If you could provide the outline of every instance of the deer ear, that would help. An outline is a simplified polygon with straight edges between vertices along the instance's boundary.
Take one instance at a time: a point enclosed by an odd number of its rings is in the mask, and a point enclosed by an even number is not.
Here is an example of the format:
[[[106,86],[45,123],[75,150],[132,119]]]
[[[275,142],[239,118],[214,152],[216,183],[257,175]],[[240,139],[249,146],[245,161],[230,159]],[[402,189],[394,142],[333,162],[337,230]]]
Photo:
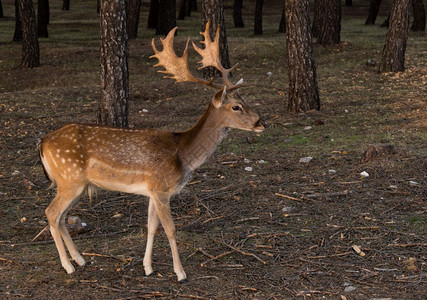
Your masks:
[[[216,93],[212,100],[212,105],[213,103],[214,107],[218,109],[219,108],[222,106],[222,102],[223,103],[226,96],[226,88],[225,86],[223,90]]]

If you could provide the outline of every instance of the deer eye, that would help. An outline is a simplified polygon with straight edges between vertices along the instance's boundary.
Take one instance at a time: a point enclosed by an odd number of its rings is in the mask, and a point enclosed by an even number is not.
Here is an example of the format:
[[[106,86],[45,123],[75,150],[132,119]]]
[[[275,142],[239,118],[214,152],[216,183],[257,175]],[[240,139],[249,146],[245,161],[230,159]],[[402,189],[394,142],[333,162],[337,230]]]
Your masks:
[[[238,105],[232,107],[233,112],[234,111],[239,111],[241,109],[240,106],[236,106]]]

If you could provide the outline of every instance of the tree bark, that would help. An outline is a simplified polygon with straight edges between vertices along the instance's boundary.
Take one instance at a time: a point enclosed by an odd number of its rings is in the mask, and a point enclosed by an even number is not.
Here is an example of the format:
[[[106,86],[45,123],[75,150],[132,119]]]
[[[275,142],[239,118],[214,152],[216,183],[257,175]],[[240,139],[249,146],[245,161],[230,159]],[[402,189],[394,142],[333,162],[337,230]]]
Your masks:
[[[262,16],[263,0],[256,0],[255,10],[254,25],[254,35],[262,35],[263,31],[262,24]]]
[[[147,28],[150,29],[156,29],[158,21],[159,9],[160,4],[159,0],[151,0],[150,3],[149,13],[148,20]]]
[[[19,13],[19,9],[18,0],[15,0],[15,29],[13,39],[14,42],[21,42],[22,40],[22,36],[21,19]]]
[[[287,0],[285,8],[286,20],[286,45],[288,66],[289,88],[288,96],[289,96],[287,112],[302,112],[314,109],[320,110],[320,103],[316,75],[316,70],[313,57],[313,52],[312,39],[309,18],[309,0]]]
[[[318,37],[319,32],[321,24],[321,17],[320,19],[321,11],[321,6],[320,8],[321,3],[320,0],[314,0],[313,18],[312,27],[312,37]]]
[[[19,0],[18,2],[20,21],[21,19],[22,39],[22,60],[21,65],[30,68],[36,67],[40,65],[40,59],[39,44],[37,36],[36,18],[32,0]]]
[[[316,11],[320,20],[318,29],[317,42],[322,45],[335,44],[340,44],[341,16],[341,0],[316,0],[319,4],[318,11]]]
[[[233,11],[233,16],[234,26],[237,28],[244,28],[244,22],[242,16],[242,12],[243,0],[234,0]]]
[[[390,24],[388,30],[384,47],[382,53],[382,58],[379,67],[379,72],[403,72],[405,69],[405,55],[408,33],[410,5],[410,0],[394,0],[393,3],[390,15]]]
[[[280,22],[279,27],[279,33],[283,33],[286,32],[286,25],[285,8],[286,2],[287,1],[283,0],[283,8]]]
[[[48,38],[48,30],[47,26],[49,23],[49,0],[38,0],[38,16],[37,20],[38,26],[38,37],[41,37]]]
[[[187,9],[187,2],[190,2],[187,0],[180,0],[179,6],[179,10],[177,19],[180,20],[184,20],[186,15]]]
[[[101,68],[101,80],[102,92],[100,105],[98,111],[98,122],[105,125],[120,127],[128,127],[128,109],[129,87],[128,54],[128,40],[126,28],[126,5],[125,0],[103,0],[101,3],[100,24],[101,48],[100,58]]]
[[[127,29],[128,39],[133,39],[137,37],[138,28],[140,15],[141,1],[142,0],[128,0],[127,11]]]
[[[0,18],[3,18],[4,16],[3,8],[2,3],[2,1],[0,0]]]
[[[426,14],[424,6],[422,0],[412,0],[412,4],[414,16],[414,20],[412,25],[411,27],[411,31],[425,31],[426,29]]]
[[[160,0],[159,12],[157,25],[156,28],[156,34],[159,35],[164,35],[166,36],[169,32],[171,30],[175,27],[176,27],[176,0]]]
[[[70,9],[70,0],[63,0],[63,3],[62,10],[67,11],[71,10]]]
[[[227,40],[223,6],[223,0],[202,0],[202,32],[204,32],[206,23],[209,19],[210,23],[210,36],[213,41],[218,27],[220,27],[219,38],[219,51],[221,64],[226,68],[230,68],[230,63],[228,51],[228,45]],[[206,79],[214,76],[219,73],[212,67],[208,67],[203,69],[203,75]]]
[[[374,25],[380,8],[381,2],[381,0],[370,0],[369,10],[367,20],[365,21],[365,25]]]

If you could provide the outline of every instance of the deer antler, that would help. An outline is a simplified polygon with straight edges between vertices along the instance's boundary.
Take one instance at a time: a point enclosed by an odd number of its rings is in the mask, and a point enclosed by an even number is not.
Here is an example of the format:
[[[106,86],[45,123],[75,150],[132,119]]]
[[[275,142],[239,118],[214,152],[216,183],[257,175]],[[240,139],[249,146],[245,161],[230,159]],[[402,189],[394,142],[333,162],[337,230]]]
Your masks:
[[[228,77],[230,73],[238,64],[234,65],[231,69],[227,69],[223,67],[220,60],[219,49],[219,35],[220,27],[218,26],[215,36],[214,41],[211,40],[209,32],[210,22],[209,20],[205,27],[205,31],[200,33],[204,37],[204,41],[200,42],[206,46],[203,50],[197,46],[192,41],[193,48],[202,56],[202,60],[197,63],[203,64],[199,69],[211,66],[216,68],[222,73],[222,77],[227,90],[234,89],[240,86],[242,84],[235,85],[231,83]]]
[[[169,32],[165,39],[160,39],[163,47],[162,51],[157,50],[154,39],[152,41],[152,46],[155,54],[149,57],[152,58],[157,58],[159,62],[154,67],[162,66],[166,70],[159,70],[158,72],[169,74],[173,76],[165,76],[165,78],[175,79],[176,83],[181,82],[192,82],[201,83],[214,88],[221,90],[223,89],[225,84],[227,90],[231,90],[240,87],[242,82],[240,80],[236,85],[232,84],[228,78],[230,72],[234,69],[236,65],[229,69],[223,67],[219,59],[219,28],[218,28],[214,42],[210,39],[209,32],[209,20],[206,25],[205,33],[201,33],[204,37],[205,40],[200,43],[205,44],[205,49],[198,48],[193,42],[192,44],[194,48],[202,57],[200,69],[210,66],[214,67],[219,70],[222,74],[224,85],[213,82],[213,78],[206,80],[193,76],[188,67],[188,46],[189,40],[187,40],[185,48],[181,57],[177,56],[173,48],[173,41],[177,26]]]

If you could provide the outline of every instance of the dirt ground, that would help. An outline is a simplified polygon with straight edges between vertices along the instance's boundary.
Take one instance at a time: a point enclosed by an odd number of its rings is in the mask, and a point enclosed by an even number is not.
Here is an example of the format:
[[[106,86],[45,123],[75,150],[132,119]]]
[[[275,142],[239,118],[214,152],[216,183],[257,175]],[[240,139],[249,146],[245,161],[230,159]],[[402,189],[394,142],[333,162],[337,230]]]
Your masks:
[[[15,24],[10,16],[0,22],[0,298],[5,299],[27,298],[42,299],[172,299],[282,299],[305,298],[341,299],[425,299],[427,294],[426,275],[427,224],[426,209],[426,145],[427,39],[425,33],[409,33],[405,73],[379,74],[367,61],[371,59],[378,61],[386,32],[385,28],[363,26],[368,1],[356,1],[353,8],[343,7],[342,44],[330,47],[314,46],[322,108],[321,112],[293,115],[286,113],[287,84],[285,54],[285,35],[277,33],[281,10],[279,1],[265,7],[264,36],[252,36],[252,6],[245,7],[245,29],[233,29],[230,0],[226,8],[231,61],[239,64],[235,77],[244,76],[247,87],[241,91],[247,101],[271,126],[261,134],[232,131],[214,154],[195,174],[183,191],[172,200],[173,217],[177,226],[180,255],[189,283],[177,283],[167,239],[161,227],[156,236],[153,261],[157,276],[145,277],[142,262],[145,247],[147,200],[137,195],[100,191],[91,204],[86,196],[71,210],[70,215],[79,217],[88,226],[73,238],[88,263],[70,276],[61,267],[55,246],[49,238],[33,239],[48,225],[44,212],[55,193],[44,176],[36,148],[37,141],[45,134],[69,122],[94,123],[100,95],[98,29],[92,1],[72,1],[71,13],[61,12],[59,2],[51,4],[50,38],[41,40],[42,66],[29,70],[19,67],[21,45],[10,42]],[[155,36],[142,25],[139,38],[130,42],[130,122],[132,127],[158,127],[173,130],[184,130],[194,124],[207,106],[214,92],[191,84],[175,84],[158,73],[152,66],[150,40]],[[182,49],[187,36],[197,42],[201,16],[195,12],[192,17],[178,23],[181,30],[176,38],[177,49]],[[392,144],[396,152],[361,163],[361,158],[368,144]],[[6,15],[13,15],[13,1],[3,1]],[[147,3],[145,3],[141,22],[146,22]],[[190,59],[195,71],[196,54],[192,53]],[[314,157],[309,163],[299,162],[304,157]],[[385,8],[378,23],[388,15]]]

